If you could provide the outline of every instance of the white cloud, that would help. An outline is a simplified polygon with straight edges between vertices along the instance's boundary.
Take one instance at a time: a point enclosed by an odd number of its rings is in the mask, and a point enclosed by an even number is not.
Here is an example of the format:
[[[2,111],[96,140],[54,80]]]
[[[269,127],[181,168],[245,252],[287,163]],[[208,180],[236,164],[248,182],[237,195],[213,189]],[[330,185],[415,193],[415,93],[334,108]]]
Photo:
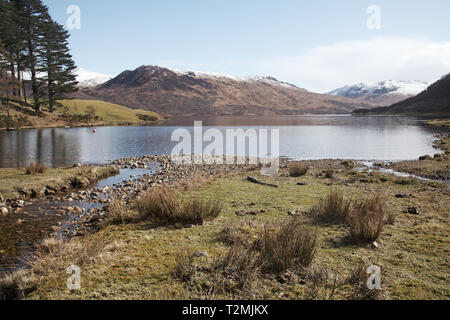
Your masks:
[[[342,86],[362,82],[371,82],[383,80],[420,80],[431,81],[436,80],[450,71],[450,42],[434,42],[423,39],[413,39],[394,37],[382,37],[371,40],[343,42],[333,45],[316,47],[303,54],[295,56],[257,61],[256,68],[264,72],[312,91],[321,92],[327,92]]]

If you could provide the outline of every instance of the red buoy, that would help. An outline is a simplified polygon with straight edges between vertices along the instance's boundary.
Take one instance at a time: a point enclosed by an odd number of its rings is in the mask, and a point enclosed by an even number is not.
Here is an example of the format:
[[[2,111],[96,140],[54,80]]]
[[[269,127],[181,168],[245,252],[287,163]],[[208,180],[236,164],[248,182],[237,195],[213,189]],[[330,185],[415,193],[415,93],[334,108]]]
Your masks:
[[[92,132],[95,133],[97,132],[96,129],[93,129]]]

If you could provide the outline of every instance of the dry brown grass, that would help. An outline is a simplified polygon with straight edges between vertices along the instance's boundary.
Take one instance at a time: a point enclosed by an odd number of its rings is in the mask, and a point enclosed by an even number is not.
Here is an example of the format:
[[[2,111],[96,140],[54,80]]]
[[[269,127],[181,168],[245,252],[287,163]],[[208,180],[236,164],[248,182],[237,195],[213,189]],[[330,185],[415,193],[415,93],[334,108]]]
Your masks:
[[[291,162],[290,164],[289,162],[288,168],[289,176],[292,177],[298,177],[305,176],[310,168],[309,166],[305,165],[300,162]]]
[[[175,257],[176,265],[174,272],[174,275],[182,281],[185,282],[191,282],[196,274],[197,267],[195,263],[195,255],[193,250],[181,250],[177,252]]]
[[[316,206],[311,209],[310,214],[316,222],[323,223],[333,223],[342,224],[346,223],[351,207],[351,201],[345,199],[342,191],[336,189],[332,189],[326,198],[321,200]]]
[[[49,276],[56,276],[66,271],[69,266],[75,265],[81,268],[87,264],[94,263],[96,260],[107,247],[110,242],[110,237],[103,235],[97,234],[79,238],[68,242],[58,238],[52,238],[44,239],[36,250],[24,259],[25,268],[17,270],[0,280],[0,295],[2,299],[13,300],[25,298],[28,294],[38,287],[42,280]]]
[[[176,224],[176,223],[201,225],[205,221],[209,221],[217,218],[222,210],[221,202],[215,201],[206,201],[195,199],[181,203],[175,196],[174,192],[167,188],[160,188],[147,193],[140,197],[137,202],[137,207],[141,221],[150,221],[154,223],[163,223]]]
[[[358,201],[353,205],[347,220],[350,239],[355,242],[369,242],[377,240],[385,224],[386,204],[383,198],[380,194],[378,194],[365,199],[367,200]]]
[[[107,219],[109,223],[114,224],[122,224],[122,225],[136,221],[136,217],[137,218],[135,213],[129,210],[127,210],[122,201],[118,200],[114,200],[109,204],[108,209],[109,214],[108,219]]]
[[[264,269],[268,272],[278,274],[289,269],[302,269],[306,268],[312,263],[316,250],[318,242],[318,238],[317,234],[306,228],[296,220],[292,219],[281,226],[279,230],[267,228],[261,243],[261,255],[264,262]]]
[[[308,270],[306,277],[306,290],[305,295],[307,299],[312,300],[329,300],[333,299],[336,292],[341,286],[342,284],[339,280],[339,276],[336,271],[331,269],[315,266],[311,266]]]
[[[28,175],[32,175],[41,174],[45,173],[46,169],[47,169],[45,165],[43,164],[32,162],[31,161],[29,165],[26,169],[26,174]]]

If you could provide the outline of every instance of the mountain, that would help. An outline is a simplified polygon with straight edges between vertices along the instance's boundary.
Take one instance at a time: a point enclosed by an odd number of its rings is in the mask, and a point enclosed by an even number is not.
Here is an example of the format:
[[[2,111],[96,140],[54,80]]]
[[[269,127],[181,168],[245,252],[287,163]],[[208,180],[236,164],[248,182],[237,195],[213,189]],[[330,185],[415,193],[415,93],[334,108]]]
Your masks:
[[[210,73],[201,73],[190,71],[180,71],[154,66],[142,66],[132,71],[128,70],[123,72],[116,77],[95,87],[82,88],[74,97],[85,99],[97,99],[130,107],[153,111],[167,115],[248,115],[255,114],[259,115],[282,114],[290,115],[297,114],[345,114],[360,108],[370,108],[374,105],[347,98],[313,93],[285,82],[279,81],[272,77],[262,77],[242,78]]]
[[[103,74],[96,72],[89,71],[85,69],[79,67],[76,71],[76,78],[78,82],[78,86],[81,87],[91,87],[99,85],[104,83],[112,79],[114,77],[112,76]]]
[[[399,81],[390,80],[386,81],[382,81],[373,83],[359,83],[359,84],[344,86],[328,93],[331,95],[346,97],[356,99],[381,106],[387,106],[401,101],[418,94],[426,89],[431,83],[424,81]]]
[[[450,115],[450,74],[448,74],[429,86],[426,90],[415,96],[394,104],[388,107],[384,107],[367,110],[358,110],[353,113],[358,114],[400,114],[423,115]]]

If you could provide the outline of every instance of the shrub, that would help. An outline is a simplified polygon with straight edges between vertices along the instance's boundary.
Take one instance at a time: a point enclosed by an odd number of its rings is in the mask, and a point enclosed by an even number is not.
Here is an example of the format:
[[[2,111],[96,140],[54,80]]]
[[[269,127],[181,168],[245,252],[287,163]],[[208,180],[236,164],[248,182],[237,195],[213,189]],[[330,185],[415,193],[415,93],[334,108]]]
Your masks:
[[[290,162],[288,166],[289,176],[292,177],[298,177],[305,176],[307,173],[309,169],[309,167],[300,163],[301,162]]]
[[[140,220],[145,221],[151,221],[156,223],[163,222],[161,223],[171,222],[178,213],[179,207],[179,203],[175,198],[173,194],[169,189],[162,187],[146,193],[140,197],[137,201],[137,208],[140,215]]]
[[[181,250],[176,253],[175,259],[176,263],[174,274],[178,278],[184,282],[191,282],[195,275],[197,267],[194,262],[195,258],[194,252],[191,250]]]
[[[264,267],[267,272],[278,274],[289,269],[294,268],[304,269],[310,265],[315,255],[317,244],[317,235],[303,226],[293,218],[292,220],[282,225],[279,230],[270,229],[266,228],[261,244],[260,250],[262,259],[264,262]]]
[[[122,201],[118,200],[114,200],[109,204],[108,209],[109,214],[108,221],[109,222],[113,224],[124,224],[129,223],[134,221],[136,217],[135,216],[132,212],[126,209],[123,204]]]
[[[231,247],[227,254],[221,257],[216,261],[214,270],[219,273],[222,279],[218,278],[222,291],[225,289],[234,291],[235,289],[244,290],[251,289],[260,274],[263,263],[259,255],[256,251],[248,249],[247,247],[241,244],[236,244]]]
[[[334,174],[335,174],[334,170],[328,169],[330,170],[326,170],[325,172],[325,176],[327,179],[331,179],[334,178]]]
[[[357,165],[357,163],[353,160],[346,160],[342,162],[341,161],[341,165],[345,166],[346,168],[351,169],[355,168]]]
[[[337,189],[332,189],[326,198],[321,200],[316,206],[311,209],[310,213],[316,222],[325,223],[336,223],[341,224],[345,223],[349,214],[351,205],[351,201],[344,199],[343,192]]]
[[[137,207],[139,214],[140,221],[150,221],[154,223],[166,223],[173,224],[177,223],[190,224],[203,224],[204,221],[212,220],[218,217],[222,209],[221,204],[217,201],[207,201],[207,202],[196,199],[188,201],[183,204],[175,198],[175,196],[173,192],[166,188],[159,188],[155,190],[147,193],[140,197],[137,202]]]
[[[43,164],[36,163],[32,162],[30,162],[30,164],[28,168],[26,170],[26,174],[29,175],[43,174],[46,170],[46,166]]]
[[[306,287],[306,298],[312,300],[332,300],[338,288],[342,285],[339,281],[339,277],[336,271],[331,269],[323,268],[316,266],[311,266],[308,270],[306,277],[307,284]]]
[[[379,194],[362,201],[356,202],[353,206],[348,217],[348,223],[349,235],[351,239],[356,242],[369,242],[377,240],[382,230],[385,223],[384,219],[386,210],[386,204],[383,198]]]

